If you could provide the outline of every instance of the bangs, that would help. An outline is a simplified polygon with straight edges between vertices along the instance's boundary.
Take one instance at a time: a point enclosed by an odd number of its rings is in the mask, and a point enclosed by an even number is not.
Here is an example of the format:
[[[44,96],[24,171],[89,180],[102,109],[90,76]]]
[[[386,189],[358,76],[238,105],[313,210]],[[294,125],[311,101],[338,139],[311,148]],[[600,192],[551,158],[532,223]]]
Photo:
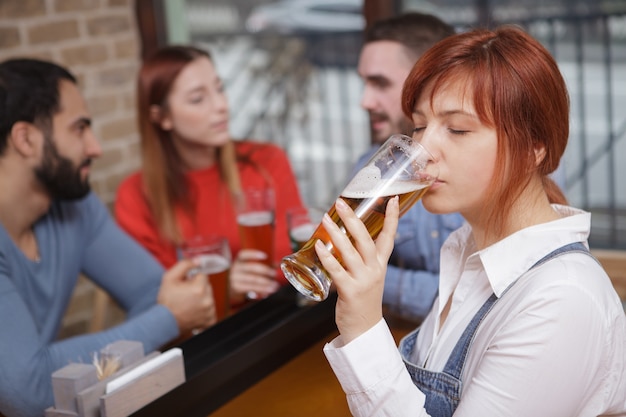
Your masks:
[[[463,100],[469,97],[478,118],[486,126],[493,127],[497,125],[495,118],[496,113],[494,94],[495,89],[492,72],[484,60],[465,60],[457,61],[454,66],[437,65],[436,53],[426,53],[416,64],[404,85],[402,97],[403,111],[407,117],[411,119],[418,102],[426,91],[431,90],[428,98],[432,109],[434,98],[440,91],[453,85],[463,86],[462,96]]]

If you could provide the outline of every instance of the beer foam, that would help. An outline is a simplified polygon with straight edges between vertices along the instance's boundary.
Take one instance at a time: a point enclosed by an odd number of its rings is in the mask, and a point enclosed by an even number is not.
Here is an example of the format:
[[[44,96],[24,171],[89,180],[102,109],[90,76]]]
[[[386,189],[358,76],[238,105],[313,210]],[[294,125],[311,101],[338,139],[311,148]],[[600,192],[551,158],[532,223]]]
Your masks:
[[[260,211],[258,212],[252,212],[238,215],[237,220],[238,224],[245,226],[259,226],[273,223],[273,213],[270,211]]]
[[[224,257],[220,255],[216,254],[203,254],[195,257],[196,262],[198,262],[200,271],[208,275],[218,273],[224,271],[228,269],[230,265],[229,261]]]
[[[307,241],[312,235],[315,230],[316,226],[312,224],[304,224],[293,228],[290,232],[292,239],[302,242]]]
[[[380,196],[388,196],[409,193],[427,187],[428,185],[416,181],[382,180],[380,171],[375,165],[369,165],[360,170],[345,188],[341,195],[342,197],[351,198],[368,198]]]

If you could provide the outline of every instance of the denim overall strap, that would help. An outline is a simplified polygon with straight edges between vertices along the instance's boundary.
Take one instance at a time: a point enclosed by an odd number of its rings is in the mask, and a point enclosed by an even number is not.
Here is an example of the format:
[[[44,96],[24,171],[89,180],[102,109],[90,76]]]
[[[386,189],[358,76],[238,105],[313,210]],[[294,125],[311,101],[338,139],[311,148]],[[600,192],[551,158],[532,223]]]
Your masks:
[[[466,357],[474,339],[477,330],[484,318],[494,306],[518,280],[514,280],[505,290],[499,298],[492,294],[481,307],[467,326],[453,350],[442,372],[430,371],[411,363],[407,359],[413,351],[419,331],[419,328],[408,335],[401,341],[399,348],[408,371],[414,383],[426,395],[425,408],[429,415],[433,417],[448,417],[452,416],[457,407],[461,397],[462,383],[461,377],[465,363]],[[534,264],[529,270],[534,268],[557,256],[567,252],[578,251],[591,255],[588,250],[582,243],[576,242],[557,249]]]

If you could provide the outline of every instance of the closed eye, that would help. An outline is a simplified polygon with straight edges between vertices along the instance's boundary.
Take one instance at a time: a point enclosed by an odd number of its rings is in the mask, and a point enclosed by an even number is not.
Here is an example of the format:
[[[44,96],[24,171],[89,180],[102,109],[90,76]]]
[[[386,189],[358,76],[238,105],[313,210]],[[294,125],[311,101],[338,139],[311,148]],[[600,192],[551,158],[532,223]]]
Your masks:
[[[470,132],[467,130],[450,129],[452,128],[448,129],[452,134],[457,135],[464,135]]]

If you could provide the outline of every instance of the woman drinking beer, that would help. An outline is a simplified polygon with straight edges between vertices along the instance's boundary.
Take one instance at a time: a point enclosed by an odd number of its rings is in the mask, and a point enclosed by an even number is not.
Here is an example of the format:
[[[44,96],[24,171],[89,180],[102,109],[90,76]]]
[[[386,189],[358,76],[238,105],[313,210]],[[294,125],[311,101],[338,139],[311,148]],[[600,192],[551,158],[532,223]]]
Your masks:
[[[227,237],[234,260],[230,273],[231,295],[235,303],[243,301],[245,295],[264,297],[275,291],[285,280],[277,266],[280,259],[291,252],[285,217],[288,208],[302,205],[294,175],[284,152],[276,146],[248,141],[234,141],[229,134],[229,110],[222,84],[208,52],[193,47],[183,46],[168,46],[157,51],[143,63],[138,80],[138,113],[141,138],[142,169],[125,180],[119,188],[115,208],[117,220],[124,229],[144,246],[166,267],[174,264],[180,255],[180,244],[197,235],[217,234]],[[273,190],[275,215],[274,248],[268,248],[267,253],[274,253],[274,259],[266,259],[267,255],[260,250],[242,249],[236,217],[235,204],[247,188],[268,188]]]
[[[555,61],[543,46],[519,28],[503,27],[492,31],[478,30],[456,35],[439,42],[417,62],[403,88],[403,110],[414,122],[414,135],[434,156],[439,166],[439,178],[422,199],[427,210],[436,213],[460,212],[468,223],[449,237],[442,248],[439,296],[421,327],[403,338],[398,350],[382,315],[381,304],[386,264],[392,249],[398,214],[397,199],[387,205],[384,227],[375,243],[347,205],[338,199],[336,211],[355,240],[354,246],[327,216],[322,222],[343,258],[343,267],[318,240],[315,249],[337,288],[336,322],[340,335],[323,349],[346,394],[352,413],[357,416],[570,416],[626,415],[626,315],[605,271],[589,253],[590,213],[565,205],[564,196],[547,176],[557,168],[568,139],[569,100],[566,86]]]

